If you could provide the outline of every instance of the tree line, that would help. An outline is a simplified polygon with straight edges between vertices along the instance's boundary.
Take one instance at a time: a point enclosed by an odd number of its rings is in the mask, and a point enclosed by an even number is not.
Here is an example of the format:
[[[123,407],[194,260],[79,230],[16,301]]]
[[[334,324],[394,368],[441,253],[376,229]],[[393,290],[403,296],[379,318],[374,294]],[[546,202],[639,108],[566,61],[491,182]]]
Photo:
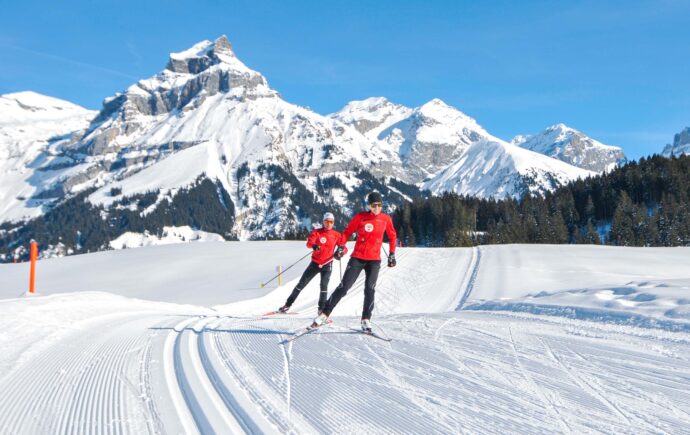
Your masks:
[[[523,243],[580,244],[604,244],[622,246],[690,246],[690,155],[667,158],[656,155],[631,162],[608,173],[574,181],[543,196],[527,195],[520,199],[481,199],[450,194],[434,197],[416,199],[401,206],[392,215],[402,243],[411,246],[471,246],[479,244]]]

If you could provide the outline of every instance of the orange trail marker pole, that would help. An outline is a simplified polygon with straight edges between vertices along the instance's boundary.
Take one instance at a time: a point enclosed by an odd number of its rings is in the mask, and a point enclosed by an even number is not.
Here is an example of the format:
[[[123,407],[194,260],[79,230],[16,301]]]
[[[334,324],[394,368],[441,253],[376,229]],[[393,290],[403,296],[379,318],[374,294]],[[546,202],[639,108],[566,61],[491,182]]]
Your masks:
[[[36,242],[32,240],[30,246],[30,260],[31,264],[30,267],[30,284],[29,293],[34,295],[35,291],[35,275],[36,263],[38,252],[38,248]]]

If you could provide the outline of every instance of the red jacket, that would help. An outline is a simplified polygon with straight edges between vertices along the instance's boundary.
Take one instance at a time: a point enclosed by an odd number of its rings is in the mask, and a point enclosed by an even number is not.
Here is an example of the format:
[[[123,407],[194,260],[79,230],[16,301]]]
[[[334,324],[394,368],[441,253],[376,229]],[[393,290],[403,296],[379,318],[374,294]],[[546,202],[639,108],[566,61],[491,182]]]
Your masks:
[[[312,255],[312,261],[321,266],[331,261],[335,250],[335,246],[341,238],[341,234],[333,229],[329,230],[323,228],[312,230],[307,240],[306,246],[311,249],[314,245],[318,245],[321,248],[317,251],[314,251]]]
[[[350,222],[344,231],[338,245],[344,246],[351,235],[356,232],[357,237],[355,246],[352,257],[364,260],[380,260],[380,254],[384,232],[388,235],[391,254],[395,252],[397,235],[391,217],[384,213],[376,215],[368,211],[358,213]]]

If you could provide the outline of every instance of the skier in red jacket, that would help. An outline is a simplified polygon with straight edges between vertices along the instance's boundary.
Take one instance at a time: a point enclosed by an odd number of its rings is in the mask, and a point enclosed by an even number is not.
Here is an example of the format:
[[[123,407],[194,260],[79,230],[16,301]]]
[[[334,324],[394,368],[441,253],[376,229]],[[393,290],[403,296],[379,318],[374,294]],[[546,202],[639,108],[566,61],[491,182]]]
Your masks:
[[[320,292],[318,304],[318,314],[322,312],[326,302],[328,284],[332,270],[332,264],[334,257],[335,246],[341,240],[341,234],[333,229],[334,223],[334,215],[329,212],[324,214],[323,221],[323,227],[312,231],[307,240],[306,246],[314,251],[309,265],[304,272],[300,280],[283,306],[277,310],[282,313],[286,313],[295,301],[304,287],[318,274],[320,274]]]
[[[347,266],[342,281],[327,301],[321,314],[314,321],[311,327],[318,327],[326,321],[337,304],[352,286],[363,269],[365,272],[365,279],[364,298],[361,322],[363,331],[371,333],[371,325],[370,320],[374,306],[375,287],[381,263],[380,252],[383,241],[384,232],[388,235],[390,250],[390,254],[388,258],[388,267],[394,267],[396,263],[395,252],[397,235],[390,216],[382,212],[382,198],[379,192],[371,192],[367,198],[370,211],[357,213],[344,230],[333,258],[340,260],[345,253],[345,245],[348,239],[355,232],[357,236],[355,247]]]

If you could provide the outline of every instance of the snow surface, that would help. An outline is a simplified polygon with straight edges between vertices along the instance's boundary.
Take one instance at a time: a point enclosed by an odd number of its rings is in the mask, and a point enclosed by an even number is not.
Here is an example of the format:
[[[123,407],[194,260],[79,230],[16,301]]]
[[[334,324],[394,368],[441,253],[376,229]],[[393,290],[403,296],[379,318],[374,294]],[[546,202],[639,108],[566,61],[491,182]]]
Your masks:
[[[189,226],[176,227],[168,226],[164,226],[161,237],[151,234],[147,230],[143,233],[127,232],[118,237],[109,244],[112,249],[126,249],[147,246],[152,246],[192,242],[221,242],[225,240],[218,234],[195,230]]]
[[[26,287],[27,264],[0,265],[0,368],[0,427],[8,433],[320,433],[687,433],[690,429],[690,319],[686,308],[690,305],[690,248],[613,248],[609,247],[514,245],[451,249],[399,248],[397,268],[381,268],[374,319],[375,331],[394,339],[390,344],[355,332],[364,283],[360,279],[335,309],[333,324],[288,344],[280,343],[314,316],[319,284],[315,280],[306,287],[293,307],[298,315],[260,316],[282,304],[308,260],[290,269],[282,287],[262,288],[256,284],[272,274],[276,262],[287,266],[308,251],[302,242],[227,242],[157,246],[44,260],[38,263],[38,296],[19,296]],[[330,290],[338,283],[339,266],[335,265]]]

